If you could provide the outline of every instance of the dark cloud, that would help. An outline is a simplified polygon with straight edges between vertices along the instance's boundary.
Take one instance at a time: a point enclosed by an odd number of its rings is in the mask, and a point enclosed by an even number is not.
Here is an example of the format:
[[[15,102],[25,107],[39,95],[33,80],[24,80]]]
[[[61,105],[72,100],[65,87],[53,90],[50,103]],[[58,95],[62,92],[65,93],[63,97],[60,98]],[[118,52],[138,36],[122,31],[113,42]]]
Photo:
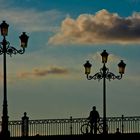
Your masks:
[[[66,18],[62,23],[60,31],[49,39],[49,43],[54,44],[76,43],[79,44],[93,44],[98,43],[96,44],[103,43],[118,43],[122,44],[133,43],[140,43],[140,13],[133,13],[132,16],[128,17],[121,17],[116,13],[110,13],[106,10],[104,9],[102,10],[97,12],[95,15],[85,14],[80,15],[77,19],[73,19],[69,17]]]

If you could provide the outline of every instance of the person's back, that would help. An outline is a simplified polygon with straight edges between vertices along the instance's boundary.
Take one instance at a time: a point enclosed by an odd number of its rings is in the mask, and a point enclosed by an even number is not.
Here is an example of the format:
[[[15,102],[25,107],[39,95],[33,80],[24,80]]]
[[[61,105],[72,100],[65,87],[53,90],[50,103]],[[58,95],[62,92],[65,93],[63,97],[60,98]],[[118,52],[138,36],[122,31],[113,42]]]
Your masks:
[[[98,122],[99,120],[99,115],[98,111],[97,111],[93,109],[90,113],[90,121],[94,123],[94,122]]]
[[[91,110],[90,114],[88,118],[91,126],[91,133],[93,133],[93,126],[94,128],[94,134],[98,133],[97,132],[97,123],[99,122],[100,118],[98,111],[97,111],[95,106],[93,106],[92,111]]]

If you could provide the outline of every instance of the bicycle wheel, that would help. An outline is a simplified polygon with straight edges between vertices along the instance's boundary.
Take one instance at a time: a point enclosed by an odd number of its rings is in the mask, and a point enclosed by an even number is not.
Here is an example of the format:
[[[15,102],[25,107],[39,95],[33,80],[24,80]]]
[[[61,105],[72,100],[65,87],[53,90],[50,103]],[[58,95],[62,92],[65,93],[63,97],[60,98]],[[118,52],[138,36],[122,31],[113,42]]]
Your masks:
[[[87,124],[84,124],[81,126],[81,130],[82,134],[86,134],[90,133],[90,124],[86,123]]]
[[[103,133],[103,123],[99,123],[98,126],[98,131],[100,134]]]
[[[98,131],[100,134],[103,133],[103,123],[99,123],[98,126]],[[106,130],[108,133],[108,125],[106,125]]]

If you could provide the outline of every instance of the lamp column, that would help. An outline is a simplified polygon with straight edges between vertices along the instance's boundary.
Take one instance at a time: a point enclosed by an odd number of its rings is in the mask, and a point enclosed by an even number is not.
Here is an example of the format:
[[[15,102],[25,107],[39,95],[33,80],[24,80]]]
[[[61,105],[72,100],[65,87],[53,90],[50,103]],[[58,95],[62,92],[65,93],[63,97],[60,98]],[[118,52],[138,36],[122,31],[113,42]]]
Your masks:
[[[4,93],[3,102],[3,109],[2,124],[2,131],[1,132],[2,136],[5,136],[10,137],[10,132],[8,130],[8,117],[9,119],[8,115],[8,111],[7,98],[7,81],[6,66],[6,43],[5,36],[2,43],[3,47],[3,84],[4,88],[3,86]]]
[[[104,62],[103,71],[103,132],[106,133],[107,133],[106,126],[107,126],[106,123],[106,69],[105,64]]]
[[[10,55],[11,57],[13,53],[15,55],[18,54],[23,54],[25,51],[26,46],[27,48],[28,37],[25,33],[25,32],[20,36],[19,37],[21,41],[21,45],[22,49],[18,50],[15,47],[11,46],[10,45],[10,41],[9,43],[6,39],[7,34],[8,36],[8,28],[9,26],[4,20],[0,25],[1,34],[3,38],[2,42],[0,42],[0,55],[4,54],[3,55],[3,104],[2,121],[2,127],[0,135],[1,137],[6,139],[10,138],[10,131],[8,129],[8,119],[9,119],[8,115],[8,111],[7,94],[7,76],[6,71],[7,73],[6,64],[6,54]]]

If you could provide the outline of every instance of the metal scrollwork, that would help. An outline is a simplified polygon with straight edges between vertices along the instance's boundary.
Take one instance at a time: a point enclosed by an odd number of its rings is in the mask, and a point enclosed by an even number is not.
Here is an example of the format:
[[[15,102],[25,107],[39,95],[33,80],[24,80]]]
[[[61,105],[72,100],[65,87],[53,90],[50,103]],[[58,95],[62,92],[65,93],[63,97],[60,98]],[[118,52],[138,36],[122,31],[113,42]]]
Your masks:
[[[0,55],[3,54],[3,49],[4,48],[0,47]]]
[[[103,73],[101,72],[100,72],[96,73],[96,74],[92,76],[88,76],[88,78],[87,76],[88,80],[94,79],[94,80],[98,79],[100,81],[103,77]]]
[[[99,81],[104,78],[108,79],[110,82],[111,78],[112,80],[116,79],[120,80],[122,77],[122,75],[116,75],[111,72],[109,72],[109,69],[104,66],[104,67],[99,70],[101,71],[92,76],[91,75],[87,75],[87,79],[89,80],[94,79],[94,80],[98,79]]]
[[[123,77],[121,75],[117,75],[117,76],[114,74],[110,72],[109,71],[106,75],[106,80],[107,78],[110,82],[111,79],[115,80],[113,79],[121,79]]]
[[[8,46],[6,53],[11,56],[12,56],[12,54],[16,55],[17,54],[23,54],[25,50],[23,49],[18,50],[15,48],[11,46],[9,48]]]
[[[0,45],[0,55],[4,53],[8,54],[8,55],[12,56],[12,54],[16,55],[17,54],[22,54],[26,51],[25,50],[24,48],[19,50],[18,50],[14,47],[9,45],[11,44],[7,41],[6,42],[6,46],[5,50],[2,43],[4,42],[1,42]]]

